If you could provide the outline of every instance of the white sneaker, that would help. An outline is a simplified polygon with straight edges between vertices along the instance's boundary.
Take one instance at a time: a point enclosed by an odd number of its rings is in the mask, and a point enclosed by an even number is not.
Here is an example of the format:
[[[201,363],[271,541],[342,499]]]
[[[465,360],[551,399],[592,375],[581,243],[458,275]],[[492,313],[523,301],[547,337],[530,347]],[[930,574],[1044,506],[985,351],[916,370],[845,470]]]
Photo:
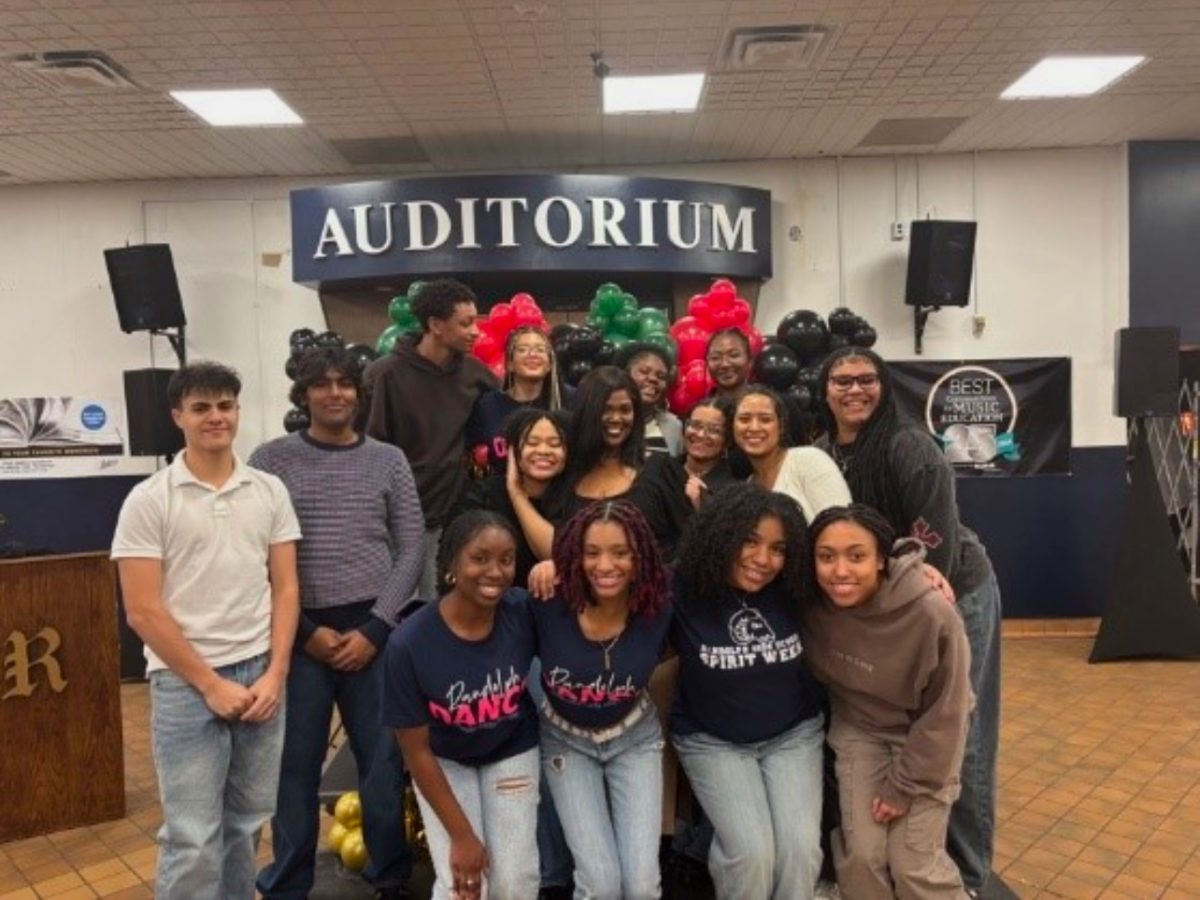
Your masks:
[[[817,885],[814,894],[815,900],[841,900],[840,890],[834,881],[820,880]]]

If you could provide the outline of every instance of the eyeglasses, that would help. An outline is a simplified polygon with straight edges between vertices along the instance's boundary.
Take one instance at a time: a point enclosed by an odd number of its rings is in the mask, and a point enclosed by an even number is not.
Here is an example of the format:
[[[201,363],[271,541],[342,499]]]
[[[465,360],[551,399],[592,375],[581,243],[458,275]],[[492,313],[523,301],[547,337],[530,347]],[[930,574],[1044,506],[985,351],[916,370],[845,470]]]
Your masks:
[[[545,357],[549,355],[549,350],[545,347],[541,345],[519,345],[514,347],[512,352],[514,356],[540,356]]]
[[[828,380],[830,385],[839,391],[848,391],[856,384],[864,390],[876,387],[880,381],[878,373],[865,373],[858,375],[831,375]]]
[[[725,436],[725,427],[721,425],[711,424],[688,420],[685,426],[686,429],[695,433],[701,433],[707,436],[715,438],[721,438]]]

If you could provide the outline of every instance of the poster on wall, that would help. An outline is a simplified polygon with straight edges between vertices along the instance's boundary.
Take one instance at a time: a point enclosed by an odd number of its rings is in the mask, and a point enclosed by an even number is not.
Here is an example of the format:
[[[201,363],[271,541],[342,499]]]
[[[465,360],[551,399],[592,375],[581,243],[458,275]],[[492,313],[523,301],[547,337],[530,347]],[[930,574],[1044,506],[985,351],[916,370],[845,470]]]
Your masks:
[[[928,428],[959,475],[986,476],[1016,476],[1069,473],[1071,440],[1071,366],[1069,358],[1016,359],[969,361],[909,361],[888,363],[901,415]]]
[[[121,403],[110,398],[60,397],[0,398],[0,478],[36,478],[81,477],[106,474],[119,474],[126,457],[123,436],[124,409]]]

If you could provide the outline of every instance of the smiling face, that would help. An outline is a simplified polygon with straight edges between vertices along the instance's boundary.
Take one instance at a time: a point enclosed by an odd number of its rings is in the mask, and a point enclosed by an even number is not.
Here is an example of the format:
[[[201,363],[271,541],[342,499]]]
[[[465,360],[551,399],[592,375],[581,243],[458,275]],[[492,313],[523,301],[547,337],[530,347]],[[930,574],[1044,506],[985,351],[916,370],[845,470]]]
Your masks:
[[[605,446],[612,451],[622,447],[631,435],[634,421],[634,400],[625,389],[617,389],[611,393],[605,403],[601,419]]]
[[[661,358],[653,353],[642,353],[631,361],[628,371],[639,392],[642,405],[648,409],[656,408],[661,401],[668,386],[669,372],[668,368]]]
[[[522,475],[531,480],[539,482],[548,482],[561,473],[565,467],[566,451],[564,440],[550,419],[541,418],[530,427],[519,447],[518,466]]]
[[[335,369],[327,369],[323,376],[311,384],[305,391],[305,403],[308,409],[312,424],[321,431],[331,433],[339,433],[352,426],[357,412],[358,395],[354,379]]]
[[[745,383],[749,369],[750,357],[744,342],[734,335],[723,335],[714,339],[708,349],[706,357],[706,363],[709,374],[723,391],[733,391]]]
[[[619,523],[611,521],[596,521],[586,528],[583,537],[582,569],[593,599],[599,603],[607,601],[627,601],[636,572],[636,560],[625,529]]]
[[[728,578],[729,585],[737,590],[753,593],[761,590],[773,581],[782,571],[787,559],[786,539],[783,523],[778,517],[769,515],[759,520],[734,559]]]
[[[512,535],[504,529],[493,526],[482,528],[473,538],[464,544],[452,563],[450,573],[453,577],[453,590],[466,601],[487,608],[493,608],[499,603],[505,591],[512,585],[515,575],[516,546]]]
[[[837,424],[840,436],[853,438],[867,422],[878,407],[882,391],[879,374],[873,362],[865,357],[849,356],[832,367],[825,387],[827,404]]]
[[[712,406],[700,406],[693,409],[688,418],[684,430],[684,439],[685,451],[688,459],[700,463],[710,462],[719,458],[726,452],[726,424],[725,417],[721,410]]]
[[[774,403],[770,397],[763,394],[748,394],[741,399],[737,406],[733,428],[735,444],[751,459],[764,457],[776,451],[780,445],[781,423]]]
[[[228,450],[236,437],[239,419],[239,406],[237,398],[231,393],[225,392],[215,394],[204,392],[189,392],[182,397],[178,408],[172,409],[172,418],[183,433],[187,447],[203,453],[217,453]]]
[[[816,576],[819,585],[831,602],[843,609],[859,606],[871,599],[879,589],[885,565],[885,561],[875,538],[868,530],[851,521],[837,521],[827,526],[818,537],[814,547]]]
[[[531,330],[518,333],[514,336],[509,355],[509,365],[514,376],[525,379],[539,380],[548,375],[551,369],[551,347],[547,338],[539,332]]]

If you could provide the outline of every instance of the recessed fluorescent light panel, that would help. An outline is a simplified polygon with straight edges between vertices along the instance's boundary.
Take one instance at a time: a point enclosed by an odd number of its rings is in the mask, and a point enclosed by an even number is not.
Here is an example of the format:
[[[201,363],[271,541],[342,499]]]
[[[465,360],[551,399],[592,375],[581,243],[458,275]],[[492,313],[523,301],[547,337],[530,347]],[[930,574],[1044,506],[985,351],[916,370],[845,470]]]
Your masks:
[[[702,73],[691,74],[646,76],[609,76],[602,79],[604,114],[614,114],[654,112],[694,112],[698,107],[706,76]]]
[[[236,126],[292,125],[303,124],[302,119],[271,89],[248,89],[244,90],[215,90],[171,91],[171,96],[212,125],[221,127]]]
[[[1145,56],[1066,56],[1062,57],[1047,57],[1035,65],[1001,94],[1001,98],[1014,99],[1085,96],[1097,93],[1108,87],[1121,77],[1145,61]]]

